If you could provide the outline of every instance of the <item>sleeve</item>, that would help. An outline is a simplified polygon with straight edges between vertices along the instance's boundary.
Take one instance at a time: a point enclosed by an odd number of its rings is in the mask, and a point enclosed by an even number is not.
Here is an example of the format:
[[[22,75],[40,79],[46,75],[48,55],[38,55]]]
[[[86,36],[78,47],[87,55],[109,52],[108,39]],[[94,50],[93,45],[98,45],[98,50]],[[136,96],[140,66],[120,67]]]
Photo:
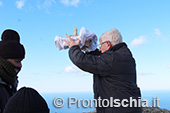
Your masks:
[[[99,74],[101,76],[106,76],[111,70],[111,66],[112,68],[111,64],[113,63],[111,63],[114,59],[113,55],[109,52],[110,51],[104,53],[99,56],[83,53],[79,47],[80,46],[74,46],[70,48],[69,52],[69,56],[72,62],[77,66],[84,71],[89,72],[95,74]]]
[[[88,52],[86,52],[86,54],[95,55],[100,55],[102,53],[98,50],[100,49],[96,49],[96,50]]]

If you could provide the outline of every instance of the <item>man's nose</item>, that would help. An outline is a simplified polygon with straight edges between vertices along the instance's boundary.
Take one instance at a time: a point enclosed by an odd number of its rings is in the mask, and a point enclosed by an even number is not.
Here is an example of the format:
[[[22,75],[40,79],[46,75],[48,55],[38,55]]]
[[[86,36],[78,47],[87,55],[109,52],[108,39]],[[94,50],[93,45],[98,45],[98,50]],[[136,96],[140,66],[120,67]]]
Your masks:
[[[22,67],[22,63],[20,63],[22,62],[18,63],[17,67],[21,67],[20,68]]]
[[[101,51],[101,47],[100,46],[99,51]]]

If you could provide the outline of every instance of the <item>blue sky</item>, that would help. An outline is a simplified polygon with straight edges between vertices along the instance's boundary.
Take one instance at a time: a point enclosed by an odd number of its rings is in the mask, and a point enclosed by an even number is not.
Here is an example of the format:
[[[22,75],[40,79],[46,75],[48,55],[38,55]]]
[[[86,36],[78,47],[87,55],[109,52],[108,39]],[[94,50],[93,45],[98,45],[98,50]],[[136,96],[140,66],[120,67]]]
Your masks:
[[[73,65],[68,56],[68,50],[64,50],[58,51],[54,43],[54,39],[56,35],[64,36],[65,33],[73,35],[75,26],[80,30],[82,26],[95,33],[99,38],[101,34],[113,28],[117,28],[121,32],[123,39],[131,50],[135,59],[136,59],[137,79],[138,86],[143,90],[170,90],[170,54],[169,50],[170,46],[170,6],[169,8],[170,1],[168,0],[160,1],[162,0],[144,0],[140,1],[130,0],[78,0],[0,0],[0,33],[9,28],[18,31],[21,37],[21,43],[25,46],[26,52],[26,57],[23,61],[23,66],[22,70],[19,74],[19,88],[23,86],[29,86],[34,88],[41,92],[83,92],[87,91],[91,92],[93,83],[92,76],[91,74],[83,72]]]

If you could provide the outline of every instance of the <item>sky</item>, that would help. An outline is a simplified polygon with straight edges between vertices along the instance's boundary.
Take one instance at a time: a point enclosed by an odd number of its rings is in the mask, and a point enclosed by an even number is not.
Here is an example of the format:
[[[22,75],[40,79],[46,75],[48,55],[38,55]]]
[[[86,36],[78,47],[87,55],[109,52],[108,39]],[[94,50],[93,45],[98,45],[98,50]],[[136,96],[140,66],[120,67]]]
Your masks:
[[[19,75],[19,84],[18,88],[25,86],[34,88],[40,92],[92,92],[93,82],[92,74],[80,70],[71,62],[68,56],[68,49],[59,51],[55,46],[54,40],[55,36],[59,35],[64,37],[65,33],[72,35],[74,32],[74,28],[77,27],[78,31],[83,27],[96,34],[99,40],[101,34],[111,29],[116,28],[122,33],[123,40],[129,47],[136,61],[137,79],[137,85],[142,90],[170,90],[170,54],[169,50],[170,46],[170,13],[169,0],[128,0],[52,0],[0,0],[0,34],[6,29],[13,29],[20,33],[21,42],[24,46],[26,51],[25,59],[22,62],[23,67]]]

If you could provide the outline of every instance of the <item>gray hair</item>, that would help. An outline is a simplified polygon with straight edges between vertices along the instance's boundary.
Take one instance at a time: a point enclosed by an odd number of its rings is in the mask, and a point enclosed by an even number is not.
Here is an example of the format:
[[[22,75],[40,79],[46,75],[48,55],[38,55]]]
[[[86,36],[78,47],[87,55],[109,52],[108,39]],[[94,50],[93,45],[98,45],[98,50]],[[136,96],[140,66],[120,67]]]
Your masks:
[[[112,29],[106,32],[101,35],[100,40],[102,40],[102,42],[109,41],[110,41],[113,47],[115,45],[122,42],[122,37],[120,33],[117,29],[113,28],[115,29]]]

